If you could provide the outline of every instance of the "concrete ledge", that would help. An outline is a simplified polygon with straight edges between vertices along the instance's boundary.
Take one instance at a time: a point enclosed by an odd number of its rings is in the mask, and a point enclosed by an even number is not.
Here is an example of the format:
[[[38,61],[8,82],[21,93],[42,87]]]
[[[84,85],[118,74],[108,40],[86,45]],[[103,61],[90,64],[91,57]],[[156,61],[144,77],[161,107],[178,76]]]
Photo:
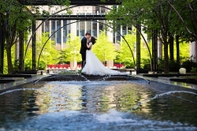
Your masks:
[[[187,83],[193,84],[197,84],[197,79],[187,78],[188,79],[180,78],[171,78],[170,81],[182,82]]]
[[[33,76],[30,74],[6,74],[4,75],[0,75],[0,77],[18,77],[31,78]]]
[[[72,75],[56,74],[58,75],[53,75],[46,77],[40,81],[88,81],[86,80],[95,81],[104,80],[109,81],[113,81],[111,80],[117,81],[136,80],[137,78],[131,76],[125,75],[119,75],[107,76],[103,76],[87,75]]]
[[[12,79],[4,79],[2,80],[1,78],[0,83],[5,83],[14,82],[16,80]]]
[[[186,76],[195,76],[193,75],[197,76],[197,73],[190,73],[184,74],[180,74],[176,73],[178,74],[143,74],[143,76],[150,77],[173,77]]]

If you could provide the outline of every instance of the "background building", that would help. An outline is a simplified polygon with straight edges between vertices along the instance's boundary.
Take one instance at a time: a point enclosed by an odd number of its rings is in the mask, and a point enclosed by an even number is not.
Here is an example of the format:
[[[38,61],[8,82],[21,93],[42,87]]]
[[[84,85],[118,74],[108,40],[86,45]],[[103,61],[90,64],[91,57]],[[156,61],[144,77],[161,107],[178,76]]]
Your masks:
[[[50,20],[45,22],[44,23],[39,29],[38,28],[37,34],[40,35],[45,32],[49,32],[49,35],[53,34],[56,30],[58,30],[57,33],[54,34],[51,39],[55,41],[58,50],[59,49],[63,49],[67,40],[67,35],[71,33],[71,34],[75,36],[79,36],[81,39],[85,34],[87,32],[88,32],[92,34],[92,36],[98,37],[99,36],[99,32],[105,29],[106,28],[104,24],[101,23],[106,23],[106,21],[105,20],[101,20],[91,21],[90,20],[84,21],[79,21],[75,23],[68,25],[67,24],[77,21],[75,20]],[[103,7],[99,6],[79,6],[77,7],[71,8],[72,12],[72,15],[104,15],[109,11],[107,8],[111,8],[113,6],[105,6],[106,8]],[[107,28],[107,35],[110,41],[114,43],[114,44],[119,42],[117,41],[121,41],[121,36],[118,34],[124,35],[128,33],[128,27],[122,26],[118,26],[116,31],[113,31],[113,29]],[[47,6],[44,6],[40,9],[44,10],[49,11],[51,15],[55,13],[60,10],[64,9],[66,7],[59,6],[55,6],[51,8]],[[66,14],[66,10],[62,12],[58,13],[58,15],[62,15],[62,16]],[[39,24],[43,21],[37,21],[37,27]],[[118,32],[120,33],[115,33]]]

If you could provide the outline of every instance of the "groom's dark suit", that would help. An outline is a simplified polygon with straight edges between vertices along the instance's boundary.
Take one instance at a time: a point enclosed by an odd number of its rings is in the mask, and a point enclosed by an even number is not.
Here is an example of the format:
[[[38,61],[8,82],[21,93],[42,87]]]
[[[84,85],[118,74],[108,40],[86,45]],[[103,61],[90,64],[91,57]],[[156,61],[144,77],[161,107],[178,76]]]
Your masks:
[[[86,50],[88,49],[86,43],[87,45],[87,39],[85,36],[81,41],[81,46],[80,53],[82,57],[82,69],[85,65],[86,59]]]

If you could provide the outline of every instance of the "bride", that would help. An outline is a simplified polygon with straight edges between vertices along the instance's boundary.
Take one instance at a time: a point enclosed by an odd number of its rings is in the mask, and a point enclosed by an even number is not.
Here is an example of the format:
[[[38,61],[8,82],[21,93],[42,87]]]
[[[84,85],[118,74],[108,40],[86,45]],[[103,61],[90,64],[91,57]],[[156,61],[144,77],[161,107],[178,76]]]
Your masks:
[[[96,41],[97,40],[93,37],[90,37],[89,41],[87,43],[88,50],[86,50],[86,63],[83,69],[82,68],[82,73],[88,75],[101,75],[99,76],[108,75],[126,75],[125,73],[121,73],[121,72],[109,69],[104,66],[91,50],[92,48],[92,47]]]

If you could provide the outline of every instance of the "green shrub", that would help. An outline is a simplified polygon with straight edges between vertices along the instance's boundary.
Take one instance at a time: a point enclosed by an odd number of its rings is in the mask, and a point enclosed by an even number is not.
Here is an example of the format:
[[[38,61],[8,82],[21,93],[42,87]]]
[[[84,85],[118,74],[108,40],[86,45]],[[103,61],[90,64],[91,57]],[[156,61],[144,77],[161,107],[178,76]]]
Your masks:
[[[125,66],[125,68],[134,68],[135,66],[133,62],[128,60],[127,60],[123,62]]]
[[[193,66],[193,68],[197,68],[197,63],[196,63],[192,60],[187,60],[183,62],[181,67],[187,68],[186,69],[187,72],[191,72],[192,68]]]
[[[25,70],[31,70],[32,66],[32,60],[26,60],[25,63]]]
[[[197,68],[193,67],[192,68],[190,72],[194,72],[192,73],[197,72]]]
[[[45,70],[47,65],[46,62],[45,63],[42,59],[39,64],[39,65],[38,69],[41,70]]]
[[[169,63],[169,71],[174,72],[179,72],[180,67],[180,63],[179,63],[174,60],[170,60]]]
[[[179,63],[174,60],[169,60],[169,71],[172,72],[178,72],[180,68],[180,63]],[[159,58],[158,67],[159,70],[164,70],[164,60],[160,59]]]

